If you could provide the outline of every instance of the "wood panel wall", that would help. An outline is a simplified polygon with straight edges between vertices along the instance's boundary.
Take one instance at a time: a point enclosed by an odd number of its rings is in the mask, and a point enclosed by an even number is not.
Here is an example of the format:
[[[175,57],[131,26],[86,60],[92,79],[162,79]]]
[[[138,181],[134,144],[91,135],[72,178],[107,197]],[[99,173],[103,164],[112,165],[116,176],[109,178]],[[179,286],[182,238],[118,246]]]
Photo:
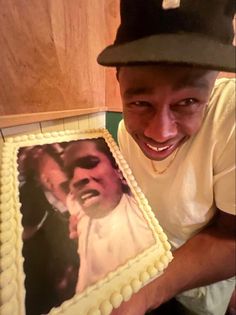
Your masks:
[[[39,0],[0,0],[0,66],[1,70],[0,83],[0,127],[5,127],[13,125],[82,114],[106,110],[105,89],[105,69],[97,64],[96,59],[98,54],[106,45],[107,37],[105,23],[105,8],[106,0]]]
[[[122,105],[120,97],[119,87],[118,83],[116,79],[116,73],[114,68],[106,68],[105,92],[106,93],[105,98],[107,107],[109,111],[116,111],[120,112],[122,109]],[[107,0],[105,3],[105,15],[106,21],[105,19],[106,41],[105,39],[106,45],[111,45],[114,41],[117,29],[120,23],[120,19],[119,0]]]

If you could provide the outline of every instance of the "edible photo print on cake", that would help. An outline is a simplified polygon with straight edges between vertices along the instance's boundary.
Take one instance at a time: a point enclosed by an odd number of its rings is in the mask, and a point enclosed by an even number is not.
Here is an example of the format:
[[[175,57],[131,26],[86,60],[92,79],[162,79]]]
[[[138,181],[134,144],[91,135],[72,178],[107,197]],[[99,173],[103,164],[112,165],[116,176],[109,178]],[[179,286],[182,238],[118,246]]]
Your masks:
[[[128,166],[111,136],[106,130],[95,130],[86,132],[70,131],[25,136],[7,139],[3,149],[1,173],[1,248],[1,258],[3,262],[0,274],[3,294],[0,307],[4,315],[76,314],[80,315],[109,314],[123,302],[127,300],[144,285],[162,273],[172,258],[167,238],[151,210],[147,201],[138,186]],[[10,229],[14,235],[8,234]]]

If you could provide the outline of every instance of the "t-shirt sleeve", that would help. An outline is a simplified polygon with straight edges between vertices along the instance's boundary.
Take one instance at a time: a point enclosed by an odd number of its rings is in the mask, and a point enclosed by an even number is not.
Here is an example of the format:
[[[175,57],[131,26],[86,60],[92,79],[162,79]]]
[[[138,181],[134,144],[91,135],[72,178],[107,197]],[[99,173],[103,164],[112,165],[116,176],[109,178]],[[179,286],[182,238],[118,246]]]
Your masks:
[[[232,214],[236,214],[235,195],[235,156],[235,96],[235,90],[231,87],[230,91],[224,96],[225,106],[220,116],[220,120],[218,126],[216,137],[217,137],[216,146],[216,156],[214,164],[214,189],[215,201],[217,208],[225,212]]]
[[[122,119],[118,127],[118,144],[121,152],[123,156],[126,160],[127,162],[128,156],[128,152],[130,148],[129,147],[129,141],[127,133],[124,122]]]
[[[118,132],[118,142],[120,150],[122,154],[122,155],[128,164],[132,171],[133,173],[134,169],[134,157],[137,152],[137,148],[134,141],[127,131],[123,120],[119,123]],[[139,152],[139,147],[138,150]]]
[[[121,120],[118,126],[118,137],[117,135],[118,140],[118,144],[120,148],[123,146],[123,142],[122,140],[123,136],[124,122],[125,121]]]

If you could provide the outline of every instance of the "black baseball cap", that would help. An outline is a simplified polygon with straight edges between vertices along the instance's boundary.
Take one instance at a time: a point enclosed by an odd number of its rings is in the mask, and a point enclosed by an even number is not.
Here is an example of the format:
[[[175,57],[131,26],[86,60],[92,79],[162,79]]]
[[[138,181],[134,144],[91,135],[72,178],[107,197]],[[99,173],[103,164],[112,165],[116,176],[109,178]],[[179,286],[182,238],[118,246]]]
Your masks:
[[[103,50],[99,55],[97,60],[99,64],[107,66],[119,66],[156,63],[164,63],[189,65],[214,70],[230,72],[235,72],[236,65],[235,48],[232,43],[234,38],[233,23],[232,23],[236,9],[236,0],[121,0],[120,4],[121,22],[114,43]]]

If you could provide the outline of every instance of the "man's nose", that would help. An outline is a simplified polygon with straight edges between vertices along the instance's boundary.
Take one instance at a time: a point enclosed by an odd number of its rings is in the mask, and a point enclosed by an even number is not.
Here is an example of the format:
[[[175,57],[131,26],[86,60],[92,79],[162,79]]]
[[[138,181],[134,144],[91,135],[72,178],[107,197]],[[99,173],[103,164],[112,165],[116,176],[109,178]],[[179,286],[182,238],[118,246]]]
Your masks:
[[[164,109],[156,112],[154,116],[149,119],[146,124],[146,126],[144,130],[144,134],[147,138],[151,138],[157,142],[162,143],[166,142],[170,140],[176,136],[178,132],[177,124],[173,115],[169,110]]]

